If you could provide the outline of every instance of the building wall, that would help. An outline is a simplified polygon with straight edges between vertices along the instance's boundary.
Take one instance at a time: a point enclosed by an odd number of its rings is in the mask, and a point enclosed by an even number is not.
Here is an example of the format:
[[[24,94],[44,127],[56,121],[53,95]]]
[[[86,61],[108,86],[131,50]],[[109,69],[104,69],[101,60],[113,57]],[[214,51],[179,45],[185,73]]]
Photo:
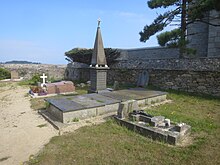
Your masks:
[[[186,46],[188,47],[196,50],[196,56],[199,57],[207,57],[208,45],[208,34],[209,28],[208,24],[203,23],[199,22],[195,22],[197,23],[190,24],[187,29],[187,33],[188,33],[187,39],[189,42],[190,43]]]
[[[179,50],[178,48],[174,48],[156,47],[149,47],[151,48],[146,48],[128,49],[119,49],[120,53],[121,51],[121,56],[117,59],[120,60],[139,60],[156,59],[161,59],[178,58],[179,56]]]
[[[191,48],[196,49],[197,53],[196,54],[197,57],[220,57],[220,27],[218,26],[213,26],[205,23],[197,22],[196,23],[190,24],[187,29],[187,34],[188,34],[187,38],[189,42],[188,47]],[[215,17],[219,16],[220,13],[214,10],[207,13],[207,17],[206,21],[212,24],[216,24],[220,25],[220,19],[212,19]]]
[[[217,27],[209,25],[208,43],[208,57],[220,57],[220,26],[219,27]],[[215,11],[211,11],[210,14],[211,17],[215,17],[220,14],[220,13]],[[220,19],[216,19],[214,20],[210,20],[210,23],[216,24],[220,24]]]

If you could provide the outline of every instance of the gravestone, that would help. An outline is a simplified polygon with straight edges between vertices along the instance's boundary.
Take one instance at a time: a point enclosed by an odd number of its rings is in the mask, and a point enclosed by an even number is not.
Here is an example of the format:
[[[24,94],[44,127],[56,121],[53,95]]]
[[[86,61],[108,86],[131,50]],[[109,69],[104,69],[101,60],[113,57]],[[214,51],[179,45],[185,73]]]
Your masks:
[[[57,94],[66,93],[70,93],[75,91],[75,87],[73,82],[71,81],[60,81],[62,82],[51,83],[47,83],[43,86],[47,89],[45,89],[47,94]]]
[[[119,90],[119,82],[118,81],[114,81],[113,90]]]
[[[14,70],[12,70],[11,73],[11,79],[20,79],[18,72]]]
[[[148,85],[149,79],[149,73],[146,71],[144,71],[140,73],[138,77],[137,86],[140,87],[146,87]]]

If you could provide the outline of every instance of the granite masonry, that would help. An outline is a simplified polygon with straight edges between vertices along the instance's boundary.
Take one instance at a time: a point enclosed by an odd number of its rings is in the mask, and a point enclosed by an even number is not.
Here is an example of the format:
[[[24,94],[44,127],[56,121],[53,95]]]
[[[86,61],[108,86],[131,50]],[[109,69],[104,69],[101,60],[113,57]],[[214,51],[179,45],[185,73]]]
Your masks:
[[[187,38],[189,41],[188,47],[195,49],[197,52],[197,57],[220,57],[220,28],[219,26],[215,26],[209,25],[205,23],[199,22],[195,22],[197,23],[190,24],[187,29],[188,36]],[[216,17],[220,16],[219,15],[219,12],[213,10],[213,11],[208,12],[207,15],[208,16],[206,21],[212,24],[220,24],[220,19]],[[213,18],[217,18],[218,19],[213,19]]]
[[[182,142],[182,140],[187,138],[189,135],[191,131],[191,126],[188,125],[184,123],[180,123],[176,124],[170,121],[170,119],[167,119],[163,116],[153,116],[149,114],[148,114],[142,110],[137,110],[137,109],[132,111],[133,108],[130,108],[131,111],[128,111],[127,108],[123,108],[123,110],[122,111],[127,111],[121,113],[128,114],[122,117],[119,112],[117,116],[113,117],[117,122],[119,124],[129,129],[146,137],[148,137],[154,140],[156,140],[171,144],[172,145],[176,145]],[[131,103],[134,105],[135,101]],[[123,102],[120,104],[124,104]]]
[[[144,71],[147,71],[149,75],[149,84],[163,89],[173,89],[177,90],[210,95],[216,96],[220,96],[220,58],[188,58],[182,59],[175,58],[171,59],[159,59],[137,60],[119,60],[116,64],[112,65],[110,70],[108,70],[108,82],[112,84],[116,81],[120,82],[118,83],[136,84],[138,79],[138,75]],[[89,72],[88,68],[83,64],[84,68],[79,69],[74,67],[74,64],[69,64],[67,67],[70,76],[73,72],[75,73],[80,73],[74,77],[75,78],[82,78],[86,81],[89,80]],[[78,67],[81,64],[77,64]],[[73,77],[70,77],[71,80]],[[83,77],[80,76],[83,75]]]

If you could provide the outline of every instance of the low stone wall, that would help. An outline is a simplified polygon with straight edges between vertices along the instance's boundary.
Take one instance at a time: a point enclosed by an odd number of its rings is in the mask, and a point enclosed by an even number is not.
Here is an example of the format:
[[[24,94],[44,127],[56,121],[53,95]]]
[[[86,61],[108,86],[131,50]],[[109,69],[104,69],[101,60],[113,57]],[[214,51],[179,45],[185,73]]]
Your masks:
[[[35,74],[40,74],[45,73],[49,78],[60,79],[64,79],[64,74],[66,69],[66,65],[59,65],[41,64],[0,64],[0,67],[3,68],[10,70],[10,71],[15,70],[18,72],[20,77],[24,77],[24,79],[29,79]]]
[[[130,60],[126,60],[120,61],[114,65],[110,66],[110,70],[108,70],[107,82],[111,85],[114,81],[118,81],[120,83],[136,84],[138,79],[138,75],[145,70],[147,70],[149,74],[149,84],[163,89],[173,89],[183,91],[196,93],[205,94],[216,96],[220,96],[220,58],[190,58],[180,59],[174,58],[172,59],[159,59],[137,60],[132,61]],[[87,81],[89,78],[89,70],[88,66],[83,66],[81,69],[79,65],[74,64],[74,65],[69,64],[67,68],[69,72],[69,76],[75,78],[72,80],[79,80],[83,79]],[[75,77],[70,74],[75,74]]]
[[[65,79],[67,79],[73,81],[80,81],[85,82],[89,80],[89,76],[90,72],[89,70],[89,66],[86,64],[75,62],[71,63],[70,62],[67,66],[65,73]]]
[[[158,59],[138,60],[128,60],[120,61],[109,67],[112,69],[155,69],[174,70],[183,70],[202,71],[220,71],[220,58],[187,58],[181,59],[177,58],[174,58],[170,59]]]
[[[138,76],[142,71],[147,70],[149,74],[149,85],[152,85],[158,87],[162,89],[172,89],[176,90],[189,92],[193,93],[206,94],[216,96],[220,96],[220,71],[199,71],[177,70],[171,70],[151,69],[111,69],[108,73],[108,82],[114,83],[112,82],[117,81],[121,83],[132,84],[136,84],[137,82]]]
[[[220,72],[214,71],[197,71],[177,70],[151,70],[149,71],[150,75],[150,84],[159,87],[163,89],[172,89],[176,90],[189,92],[194,93],[206,94],[216,96],[220,96]]]
[[[158,47],[148,47],[146,48],[128,49],[119,49],[120,53],[121,51],[121,55],[119,59],[120,60],[139,60],[156,59],[163,59],[178,58],[179,56],[179,50],[178,48],[174,48]]]

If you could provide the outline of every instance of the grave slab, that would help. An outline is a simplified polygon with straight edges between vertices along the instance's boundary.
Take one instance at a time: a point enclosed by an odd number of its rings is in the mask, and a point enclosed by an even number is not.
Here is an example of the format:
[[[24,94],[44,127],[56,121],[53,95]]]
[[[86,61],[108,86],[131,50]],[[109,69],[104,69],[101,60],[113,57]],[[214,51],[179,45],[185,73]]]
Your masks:
[[[58,118],[59,121],[64,123],[69,122],[75,118],[84,119],[93,117],[114,112],[116,113],[118,109],[121,102],[131,100],[137,100],[139,107],[141,103],[142,104],[145,104],[145,100],[149,98],[148,97],[152,98],[156,98],[159,96],[163,96],[167,97],[165,92],[154,91],[143,89],[136,88],[138,89],[120,90],[111,92],[109,91],[103,91],[99,93],[93,93],[81,95],[73,96],[69,96],[50,98],[45,99],[50,105],[47,109],[48,112]]]

